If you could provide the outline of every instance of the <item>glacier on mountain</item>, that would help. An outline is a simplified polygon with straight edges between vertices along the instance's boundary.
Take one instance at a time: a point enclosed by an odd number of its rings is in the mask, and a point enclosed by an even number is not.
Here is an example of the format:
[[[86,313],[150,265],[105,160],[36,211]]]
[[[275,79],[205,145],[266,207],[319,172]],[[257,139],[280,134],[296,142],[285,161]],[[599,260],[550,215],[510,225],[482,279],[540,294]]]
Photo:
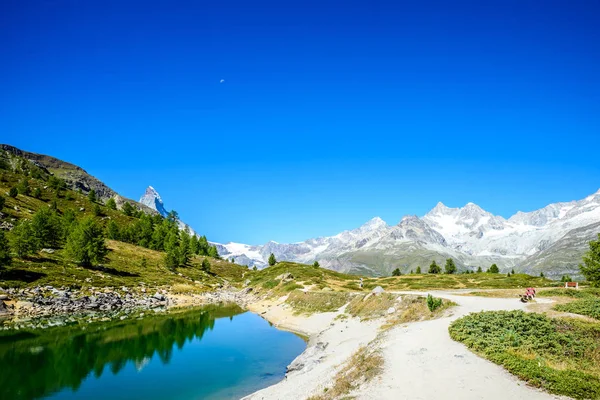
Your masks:
[[[575,274],[588,241],[595,238],[600,226],[600,190],[582,200],[556,203],[532,212],[519,212],[507,219],[491,214],[472,202],[460,208],[450,208],[440,202],[423,217],[405,216],[397,225],[391,226],[377,216],[357,229],[342,232],[334,236],[316,238],[297,243],[283,244],[272,242],[255,246],[236,243],[223,244],[218,247],[222,256],[235,259],[239,264],[243,260],[260,267],[265,266],[270,253],[274,253],[277,259],[306,263],[318,260],[322,266],[345,272],[358,272],[376,275],[388,275],[396,266],[406,273],[420,265],[424,269],[433,259],[442,264],[445,258],[452,257],[462,269],[487,268],[493,262],[506,271],[511,269],[536,274],[542,271],[547,275],[552,276],[567,273]]]

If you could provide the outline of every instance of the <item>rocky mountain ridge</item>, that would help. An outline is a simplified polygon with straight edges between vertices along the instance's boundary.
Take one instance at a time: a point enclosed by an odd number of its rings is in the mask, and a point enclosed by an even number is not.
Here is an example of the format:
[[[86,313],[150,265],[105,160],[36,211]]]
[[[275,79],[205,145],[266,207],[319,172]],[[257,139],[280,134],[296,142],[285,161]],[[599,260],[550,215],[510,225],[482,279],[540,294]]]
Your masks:
[[[534,274],[544,273],[549,276],[559,276],[564,273],[577,274],[582,255],[587,249],[587,243],[595,238],[600,229],[600,191],[581,200],[555,203],[531,212],[519,212],[507,219],[491,214],[472,202],[460,208],[450,208],[440,202],[423,217],[406,216],[396,225],[390,226],[377,216],[357,229],[342,232],[335,236],[310,239],[299,243],[283,244],[272,242],[257,246],[231,243],[218,246],[223,257],[235,258],[237,262],[250,261],[252,265],[264,266],[271,252],[280,260],[310,263],[317,260],[322,266],[344,272],[357,272],[375,275],[388,275],[396,266],[406,273],[418,266],[426,269],[433,259],[442,264],[445,258],[453,257],[461,269],[487,268],[494,262],[503,270],[513,269]]]

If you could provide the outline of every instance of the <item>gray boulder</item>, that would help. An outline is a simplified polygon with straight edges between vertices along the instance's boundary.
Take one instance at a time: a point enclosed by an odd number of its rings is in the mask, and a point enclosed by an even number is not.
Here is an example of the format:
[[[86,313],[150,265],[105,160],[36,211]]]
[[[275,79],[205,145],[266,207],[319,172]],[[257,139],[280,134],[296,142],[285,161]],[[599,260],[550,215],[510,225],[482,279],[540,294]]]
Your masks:
[[[373,295],[374,294],[384,293],[384,289],[380,286],[378,286],[376,287],[372,290]]]

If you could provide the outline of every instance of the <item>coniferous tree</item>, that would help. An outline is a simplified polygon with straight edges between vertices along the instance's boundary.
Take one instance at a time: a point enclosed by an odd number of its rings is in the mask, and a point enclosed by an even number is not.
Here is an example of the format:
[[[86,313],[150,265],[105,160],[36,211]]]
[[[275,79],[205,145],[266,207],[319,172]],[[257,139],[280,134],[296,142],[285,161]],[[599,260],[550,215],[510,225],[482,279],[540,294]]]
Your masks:
[[[17,188],[15,187],[11,187],[9,191],[9,196],[13,198],[16,198],[19,192]]]
[[[19,258],[23,258],[34,253],[36,248],[35,241],[33,234],[33,230],[31,226],[31,222],[27,220],[23,220],[10,231],[9,238],[10,246]]]
[[[448,274],[453,274],[455,273],[457,269],[455,264],[452,258],[448,258],[446,261],[445,268],[445,273]]]
[[[122,207],[122,212],[127,216],[133,216],[135,211],[134,207],[128,202],[125,202]]]
[[[98,204],[94,204],[92,208],[92,213],[93,211],[94,216],[98,217],[102,215],[102,211],[100,206]]]
[[[479,266],[477,270],[477,273],[482,273],[483,272],[481,266]]]
[[[416,270],[416,274],[422,274],[422,271],[420,266],[418,266]]]
[[[55,248],[58,247],[62,236],[61,221],[56,213],[47,208],[41,208],[32,216],[31,224],[34,247],[36,251],[42,248],[49,247]]]
[[[315,268],[319,268],[320,266],[319,262],[317,261],[316,260],[313,264],[314,269]]]
[[[598,234],[598,239],[589,242],[589,249],[583,257],[583,264],[579,264],[579,268],[582,274],[590,284],[592,286],[596,287],[600,287],[600,234]]]
[[[540,272],[540,277],[542,278],[546,277],[545,276],[543,272]]]
[[[258,269],[256,265],[254,266],[253,267],[253,271],[257,271]]]
[[[76,223],[76,216],[74,210],[69,208],[64,211],[61,220],[61,240],[66,242],[66,239],[73,229]]]
[[[108,252],[108,248],[106,247],[103,229],[93,217],[86,217],[78,223],[68,237],[65,249],[66,254],[73,260],[85,266],[89,266],[93,263],[101,263]]]
[[[206,236],[203,235],[198,239],[200,250],[199,254],[202,255],[208,255],[209,247],[210,247],[207,240]]]
[[[95,203],[97,200],[96,191],[93,189],[92,188],[89,192],[87,197],[90,202]]]
[[[204,272],[209,273],[210,273],[210,269],[211,267],[210,263],[207,258],[204,258],[201,264],[201,268]]]
[[[393,270],[392,275],[393,276],[400,276],[401,274],[401,272],[399,268],[397,268]]]
[[[116,210],[117,209],[116,202],[114,198],[110,198],[106,203],[106,207],[107,207],[112,210]]]
[[[179,255],[179,265],[184,266],[189,262],[190,254],[190,236],[186,231],[182,231],[180,235],[179,252],[178,257]]]
[[[217,246],[209,246],[208,251],[208,256],[218,259],[220,258],[219,253],[218,255],[218,251],[216,247]]]
[[[277,262],[275,257],[273,253],[271,253],[269,257],[268,262],[269,266],[274,266]]]
[[[435,260],[431,263],[428,273],[431,274],[439,274],[441,271],[441,267],[438,266]]]
[[[28,180],[24,178],[19,183],[17,187],[19,194],[26,195],[24,196],[29,196],[31,192],[31,191]]]
[[[120,232],[118,224],[113,220],[110,220],[108,224],[107,223],[106,234],[107,238],[111,239],[112,240],[120,240]]]
[[[190,239],[190,250],[192,254],[199,255],[200,253],[200,245],[198,239],[199,238],[195,235],[192,235]]]
[[[496,264],[492,264],[488,271],[490,273],[499,273],[499,269],[497,265]]]
[[[511,275],[515,275],[515,273],[514,269],[512,269],[511,274]]]
[[[11,261],[11,255],[9,243],[7,239],[3,230],[0,230],[0,269],[5,266],[6,266],[10,265]]]

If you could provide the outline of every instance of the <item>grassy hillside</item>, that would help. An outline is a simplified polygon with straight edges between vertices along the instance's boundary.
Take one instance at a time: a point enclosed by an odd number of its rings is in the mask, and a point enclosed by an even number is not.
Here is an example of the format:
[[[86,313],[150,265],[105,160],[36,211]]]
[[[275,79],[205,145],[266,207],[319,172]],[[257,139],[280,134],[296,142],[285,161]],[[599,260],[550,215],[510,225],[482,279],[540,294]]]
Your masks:
[[[15,287],[46,285],[79,287],[84,286],[134,286],[143,283],[150,286],[177,285],[188,290],[206,290],[228,283],[239,284],[244,274],[250,272],[244,267],[210,257],[192,255],[188,262],[171,269],[166,268],[164,263],[165,253],[132,244],[114,240],[107,240],[108,253],[103,261],[85,266],[75,263],[64,251],[64,241],[53,249],[37,251],[25,257],[17,257],[14,250],[11,265],[0,265],[0,286]],[[132,216],[125,215],[123,211],[108,207],[102,200],[92,201],[82,191],[65,188],[57,189],[55,175],[48,169],[12,153],[0,150],[0,196],[4,198],[4,205],[0,211],[0,227],[6,232],[24,221],[29,220],[41,209],[51,209],[59,219],[67,212],[73,212],[76,220],[80,221],[87,217],[92,217],[105,229],[111,222],[124,229],[132,226],[139,221],[139,211],[135,211]],[[201,264],[206,257],[210,264],[209,272],[202,271]],[[69,171],[83,171],[77,167],[66,163]],[[64,166],[55,163],[51,169],[55,172]],[[10,190],[19,187],[17,196],[10,196]],[[22,186],[26,180],[28,190],[24,193]]]
[[[171,270],[166,268],[163,261],[164,253],[121,242],[109,240],[107,243],[110,251],[104,263],[90,267],[84,267],[72,262],[64,257],[64,250],[60,249],[51,254],[41,252],[26,259],[16,259],[0,274],[0,286],[9,287],[42,286],[47,285],[77,287],[134,287],[143,284],[151,287],[172,285],[183,291],[206,291],[227,284],[238,285],[242,282],[244,274],[251,275],[253,271],[226,261],[209,258],[211,265],[210,274],[201,270],[200,265],[205,257],[199,256],[193,257],[189,265]]]

